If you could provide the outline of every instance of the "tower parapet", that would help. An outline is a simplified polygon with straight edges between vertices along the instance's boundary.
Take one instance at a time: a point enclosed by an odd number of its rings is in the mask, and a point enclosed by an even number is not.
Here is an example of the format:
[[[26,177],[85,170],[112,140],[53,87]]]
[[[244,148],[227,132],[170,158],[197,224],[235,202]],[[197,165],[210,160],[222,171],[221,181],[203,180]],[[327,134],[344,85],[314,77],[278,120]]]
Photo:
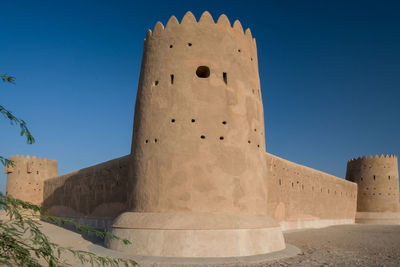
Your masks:
[[[349,160],[347,164],[346,179],[358,184],[357,212],[396,212],[400,211],[399,206],[399,184],[398,163],[397,156],[393,155],[380,156],[376,155],[374,156],[370,155],[369,157],[361,157]]]
[[[11,156],[8,158],[14,162],[14,166],[6,166],[4,170],[7,175],[6,193],[12,197],[38,205],[41,205],[43,201],[43,182],[47,179],[58,175],[57,166],[57,161],[45,158],[44,159],[40,158],[20,155],[16,156]]]

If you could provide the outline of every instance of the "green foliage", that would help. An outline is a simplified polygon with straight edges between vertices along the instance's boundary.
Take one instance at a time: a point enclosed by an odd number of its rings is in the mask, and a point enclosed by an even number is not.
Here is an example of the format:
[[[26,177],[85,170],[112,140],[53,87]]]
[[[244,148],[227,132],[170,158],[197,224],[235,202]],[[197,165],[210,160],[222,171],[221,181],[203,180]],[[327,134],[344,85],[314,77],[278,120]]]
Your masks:
[[[23,120],[14,116],[11,111],[8,110],[1,105],[0,106],[0,112],[5,118],[9,120],[11,124],[18,124],[20,127],[20,134],[21,136],[25,135],[27,139],[27,143],[29,144],[33,144],[35,141],[34,137],[31,134],[28,128],[27,127],[26,122]]]
[[[31,134],[27,126],[25,121],[21,119],[14,116],[11,111],[7,110],[4,106],[0,105],[0,114],[2,114],[5,118],[9,120],[12,125],[16,124],[20,126],[20,134],[21,136],[25,135],[27,139],[27,143],[32,145],[35,141],[34,137]],[[7,74],[0,74],[0,79],[4,82],[15,84],[15,77],[11,76]],[[10,165],[13,166],[13,162],[1,156],[0,157],[0,161],[2,165],[6,166]]]
[[[88,263],[92,266],[120,266],[121,263],[124,266],[138,266],[135,261],[128,259],[105,257],[99,256],[93,253],[81,250],[77,250],[70,247],[63,247],[50,241],[46,235],[41,232],[40,228],[41,224],[39,218],[58,224],[70,223],[82,232],[95,235],[102,238],[106,237],[114,239],[121,239],[108,232],[103,232],[87,227],[78,224],[72,220],[48,216],[40,215],[41,209],[37,206],[27,202],[22,201],[0,193],[0,210],[3,209],[7,216],[0,221],[0,264],[4,264],[10,266],[20,266],[39,267],[43,262],[47,266],[71,266],[65,261],[61,259],[61,256],[70,253],[80,261],[82,265]],[[129,243],[129,240],[121,240],[125,243]]]
[[[80,225],[74,221],[69,219],[42,215],[40,207],[24,201],[13,198],[0,192],[0,212],[3,211],[6,215],[4,218],[0,217],[0,265],[28,267],[41,267],[43,262],[48,267],[59,266],[72,266],[61,259],[61,256],[70,253],[79,260],[83,264],[88,263],[92,266],[120,266],[121,264],[125,266],[138,266],[135,261],[128,259],[106,257],[102,257],[90,252],[80,250],[76,250],[70,247],[63,247],[55,243],[50,242],[47,236],[40,230],[41,224],[39,219],[60,225],[67,223],[85,234],[93,234],[101,238],[116,239],[120,240],[125,244],[131,244],[128,240],[120,238],[108,232],[103,232],[87,227]],[[32,144],[36,141],[28,129],[25,121],[14,116],[11,111],[7,110],[4,106],[0,105],[0,113],[12,124],[16,124],[20,126],[20,136],[26,135],[28,145]],[[4,82],[15,83],[15,77],[5,74],[0,74],[0,79]],[[14,166],[14,162],[0,155],[0,163],[5,166]]]
[[[2,165],[7,166],[14,166],[14,162],[8,159],[1,156],[0,157],[0,161]]]
[[[7,74],[0,74],[0,77],[3,82],[15,83],[15,77],[11,76]]]

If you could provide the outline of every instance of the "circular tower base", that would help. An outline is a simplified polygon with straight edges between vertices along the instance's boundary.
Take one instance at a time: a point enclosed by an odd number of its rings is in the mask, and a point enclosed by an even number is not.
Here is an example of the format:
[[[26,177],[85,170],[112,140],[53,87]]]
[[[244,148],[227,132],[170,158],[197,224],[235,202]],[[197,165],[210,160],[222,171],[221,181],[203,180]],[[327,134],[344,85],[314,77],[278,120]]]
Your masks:
[[[108,240],[106,244],[108,248],[134,255],[168,257],[233,257],[263,254],[285,249],[284,240],[280,226],[269,216],[259,215],[194,214],[149,213],[127,212],[117,217],[111,228],[112,234],[129,240],[133,244],[125,245],[120,240]]]
[[[400,224],[400,212],[357,212],[356,215],[355,221],[356,223],[367,224]]]

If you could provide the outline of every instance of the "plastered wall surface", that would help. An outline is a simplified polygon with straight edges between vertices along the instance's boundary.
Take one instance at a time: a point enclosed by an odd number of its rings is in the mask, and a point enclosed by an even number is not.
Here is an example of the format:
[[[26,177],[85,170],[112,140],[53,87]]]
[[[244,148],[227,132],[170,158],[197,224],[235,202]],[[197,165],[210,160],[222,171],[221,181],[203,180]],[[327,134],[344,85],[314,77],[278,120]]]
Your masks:
[[[48,215],[60,216],[79,219],[83,223],[96,227],[106,227],[117,215],[126,210],[127,204],[127,184],[129,155],[70,173],[49,179],[45,181],[43,206],[48,210]]]
[[[179,24],[173,15],[165,27],[158,21],[153,31],[148,31],[145,42],[135,113],[132,152],[133,156],[131,174],[133,192],[129,192],[130,200],[130,210],[140,212],[177,212],[265,214],[266,188],[264,177],[265,167],[264,154],[265,148],[263,111],[258,70],[256,44],[249,30],[244,31],[239,21],[231,24],[225,15],[221,15],[216,23],[208,12],[203,13],[198,23],[192,13],[188,12]]]
[[[335,219],[347,223],[354,221],[356,211],[357,189],[357,185],[353,183],[308,167],[291,162],[268,153],[266,153],[265,158],[267,165],[267,171],[266,176],[268,192],[268,196],[267,207],[270,215],[282,224],[282,222],[311,221],[315,220],[322,221],[326,224],[335,224]]]
[[[357,211],[362,212],[396,212],[400,211],[399,206],[399,185],[398,162],[397,157],[392,155],[382,156],[373,156],[365,157],[349,160],[347,166],[346,179],[358,183],[358,192]]]
[[[11,156],[8,158],[14,162],[14,166],[6,166],[4,171],[7,175],[6,193],[16,198],[39,205],[43,202],[43,193],[44,189],[43,184],[46,179],[57,176],[58,175],[57,166],[57,161],[49,159],[26,156]]]

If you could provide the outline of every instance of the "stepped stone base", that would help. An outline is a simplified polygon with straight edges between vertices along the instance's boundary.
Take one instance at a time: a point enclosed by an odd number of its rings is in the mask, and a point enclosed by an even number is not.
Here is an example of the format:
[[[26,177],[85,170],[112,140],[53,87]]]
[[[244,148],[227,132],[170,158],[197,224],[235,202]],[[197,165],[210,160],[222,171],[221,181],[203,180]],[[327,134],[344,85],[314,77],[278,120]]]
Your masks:
[[[179,214],[126,212],[122,214],[115,220],[111,230],[113,234],[131,241],[132,245],[125,245],[121,242],[116,240],[108,240],[106,244],[108,248],[134,255],[168,257],[233,257],[263,254],[285,249],[284,240],[280,226],[269,216],[259,215],[233,215],[211,214]]]
[[[352,224],[356,223],[354,219],[316,219],[314,220],[303,220],[283,221],[279,222],[280,225],[282,229],[282,231],[293,230],[303,229],[310,228],[322,228],[335,225]]]
[[[400,224],[400,212],[357,212],[356,215],[355,221],[356,223],[369,224]]]

